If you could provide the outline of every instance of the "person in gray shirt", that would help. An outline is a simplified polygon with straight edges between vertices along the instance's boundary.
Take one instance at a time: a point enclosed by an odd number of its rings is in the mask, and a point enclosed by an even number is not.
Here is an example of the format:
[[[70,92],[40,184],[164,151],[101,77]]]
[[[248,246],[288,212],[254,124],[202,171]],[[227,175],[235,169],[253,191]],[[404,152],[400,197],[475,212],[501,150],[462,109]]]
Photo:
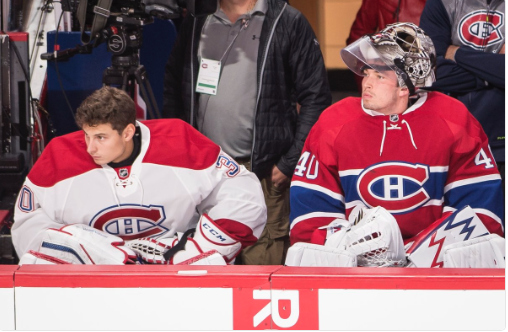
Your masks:
[[[257,175],[262,184],[268,211],[268,221],[259,241],[254,245],[243,249],[237,262],[245,264],[283,264],[289,243],[289,183],[309,131],[323,110],[331,104],[331,96],[320,46],[313,31],[305,17],[297,10],[281,0],[220,0],[218,9],[214,14],[197,18],[188,15],[183,22],[165,70],[163,117],[184,119],[223,148],[225,152]]]

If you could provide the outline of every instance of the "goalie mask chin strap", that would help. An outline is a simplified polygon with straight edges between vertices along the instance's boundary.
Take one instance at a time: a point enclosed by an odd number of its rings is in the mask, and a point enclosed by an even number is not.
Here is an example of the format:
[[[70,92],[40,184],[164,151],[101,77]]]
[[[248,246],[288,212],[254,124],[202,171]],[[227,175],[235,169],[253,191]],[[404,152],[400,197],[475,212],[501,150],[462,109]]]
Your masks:
[[[196,229],[195,228],[191,228],[186,231],[179,240],[177,244],[173,247],[168,250],[163,256],[166,261],[168,261],[179,251],[184,249],[186,244],[187,240],[188,237],[193,235]]]
[[[401,70],[400,76],[409,90],[410,96],[413,96],[415,93],[415,87],[404,68],[404,61],[400,58],[395,58],[394,61],[395,66]]]
[[[90,32],[90,37],[85,32],[86,20],[86,16],[88,4],[88,0],[81,0],[78,7],[76,14],[78,20],[80,24],[81,30],[81,40],[83,45],[87,45],[97,37],[98,37],[99,33],[106,25],[108,19],[110,15],[110,8],[113,0],[98,0],[97,5],[93,7],[94,16],[92,26]]]

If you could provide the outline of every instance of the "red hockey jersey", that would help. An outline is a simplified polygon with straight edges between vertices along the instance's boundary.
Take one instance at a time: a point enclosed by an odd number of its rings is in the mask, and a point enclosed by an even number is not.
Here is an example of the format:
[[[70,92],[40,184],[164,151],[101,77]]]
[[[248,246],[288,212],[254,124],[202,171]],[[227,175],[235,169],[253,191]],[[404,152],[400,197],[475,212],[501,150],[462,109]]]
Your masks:
[[[395,216],[404,239],[413,237],[446,213],[450,213],[467,205],[471,206],[491,232],[503,235],[503,195],[500,176],[490,150],[487,138],[478,122],[459,101],[436,92],[421,95],[417,102],[400,115],[385,115],[362,107],[361,98],[346,98],[325,110],[307,138],[302,154],[292,179],[291,190],[291,242],[309,242],[314,229],[328,224],[336,218],[347,218],[352,209],[359,204],[368,207],[382,206]]]

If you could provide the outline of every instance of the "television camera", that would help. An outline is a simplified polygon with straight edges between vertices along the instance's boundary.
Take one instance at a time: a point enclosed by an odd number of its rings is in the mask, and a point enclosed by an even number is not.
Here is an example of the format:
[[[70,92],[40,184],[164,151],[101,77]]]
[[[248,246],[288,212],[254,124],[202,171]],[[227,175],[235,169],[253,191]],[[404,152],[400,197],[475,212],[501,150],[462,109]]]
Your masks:
[[[161,19],[174,19],[182,16],[185,10],[187,14],[198,17],[214,13],[217,9],[218,0],[78,0],[62,0],[62,10],[74,13],[80,25],[82,44],[70,49],[42,54],[41,58],[45,60],[65,61],[73,55],[91,53],[93,48],[107,41],[107,48],[112,54],[112,66],[105,69],[102,80],[103,85],[119,87],[134,96],[134,82],[138,83],[141,95],[147,106],[147,110],[152,118],[159,118],[160,114],[144,66],[140,65],[139,58],[139,49],[143,43],[142,32],[144,26],[153,22],[155,17]]]

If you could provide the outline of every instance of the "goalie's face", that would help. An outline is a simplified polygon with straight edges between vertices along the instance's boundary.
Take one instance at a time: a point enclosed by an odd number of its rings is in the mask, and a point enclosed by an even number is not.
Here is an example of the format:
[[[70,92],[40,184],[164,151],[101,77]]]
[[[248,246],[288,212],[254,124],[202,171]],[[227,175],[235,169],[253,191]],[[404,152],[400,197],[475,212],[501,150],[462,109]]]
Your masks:
[[[135,132],[135,126],[130,124],[120,133],[112,128],[110,123],[93,126],[83,125],[83,129],[85,136],[85,140],[87,147],[87,151],[93,159],[94,162],[99,165],[105,165],[111,162],[118,163],[128,158],[132,153],[134,144],[133,143],[132,138]]]
[[[408,88],[402,88],[398,85],[397,76],[392,70],[388,70],[380,72],[372,69],[366,69],[363,71],[364,77],[362,81],[362,101],[365,108],[379,112],[386,115],[391,114],[400,114],[407,108]]]

